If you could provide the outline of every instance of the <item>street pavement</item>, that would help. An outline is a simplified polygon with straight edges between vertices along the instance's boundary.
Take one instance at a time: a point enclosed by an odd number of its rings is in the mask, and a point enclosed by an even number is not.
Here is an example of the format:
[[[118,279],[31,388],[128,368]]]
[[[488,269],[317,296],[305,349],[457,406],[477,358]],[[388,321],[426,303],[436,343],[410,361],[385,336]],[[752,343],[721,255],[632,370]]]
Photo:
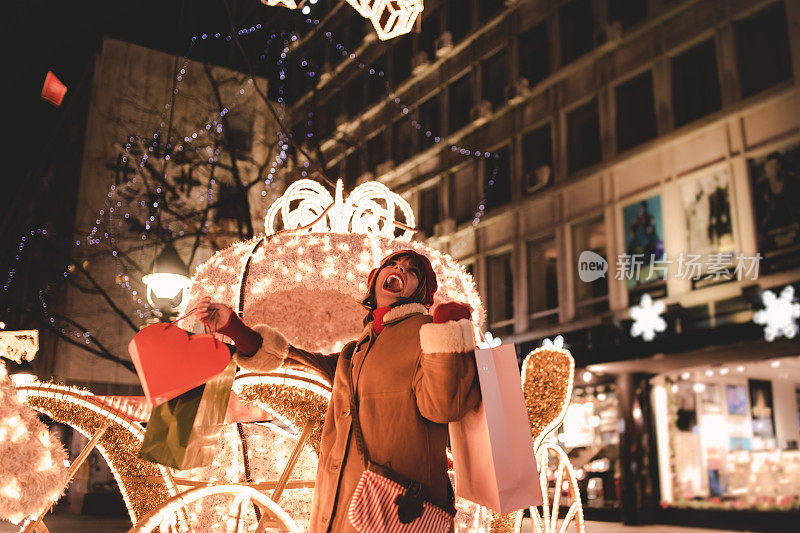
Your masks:
[[[45,517],[45,523],[51,533],[122,533],[127,532],[131,525],[128,519],[59,514]],[[659,525],[639,526],[623,526],[619,523],[609,522],[586,522],[585,533],[729,533],[733,533],[724,530],[706,529]],[[20,530],[17,527],[5,522],[0,522],[0,533],[14,533]],[[526,520],[521,531],[525,532],[531,532],[529,521]],[[576,529],[570,528],[567,533],[573,533]]]

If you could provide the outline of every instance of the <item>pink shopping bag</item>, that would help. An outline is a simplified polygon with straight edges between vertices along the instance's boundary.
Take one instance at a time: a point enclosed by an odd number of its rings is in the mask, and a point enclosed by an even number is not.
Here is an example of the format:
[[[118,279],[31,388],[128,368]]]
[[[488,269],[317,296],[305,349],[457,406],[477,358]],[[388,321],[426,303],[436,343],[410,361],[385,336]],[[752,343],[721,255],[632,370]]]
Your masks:
[[[449,430],[455,474],[455,494],[503,514],[533,506],[541,505],[543,501],[529,422],[523,396],[519,370],[514,346],[510,344],[488,349],[476,349],[475,353],[482,396],[482,402],[477,410],[472,411],[459,421],[449,424]]]

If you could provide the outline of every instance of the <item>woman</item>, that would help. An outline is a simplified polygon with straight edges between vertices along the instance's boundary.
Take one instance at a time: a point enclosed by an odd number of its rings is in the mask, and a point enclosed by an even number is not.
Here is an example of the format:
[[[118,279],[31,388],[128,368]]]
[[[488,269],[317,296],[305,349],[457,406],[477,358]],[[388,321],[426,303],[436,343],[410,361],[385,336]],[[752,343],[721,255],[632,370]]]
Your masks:
[[[355,530],[346,517],[353,493],[364,469],[364,459],[355,438],[351,416],[350,384],[352,380],[357,399],[359,421],[370,460],[422,485],[427,498],[438,506],[454,513],[445,452],[447,441],[447,423],[458,420],[481,401],[474,359],[474,341],[469,306],[457,303],[439,304],[432,316],[427,313],[437,289],[436,278],[428,258],[411,250],[402,250],[385,257],[368,278],[368,294],[362,302],[367,310],[364,330],[358,339],[349,343],[337,354],[324,355],[305,351],[290,345],[283,335],[266,325],[246,327],[228,307],[203,300],[198,309],[200,319],[234,340],[239,351],[253,356],[239,358],[239,365],[248,371],[267,372],[283,365],[307,367],[319,373],[332,383],[332,394],[324,422],[310,528],[312,532],[346,532]]]

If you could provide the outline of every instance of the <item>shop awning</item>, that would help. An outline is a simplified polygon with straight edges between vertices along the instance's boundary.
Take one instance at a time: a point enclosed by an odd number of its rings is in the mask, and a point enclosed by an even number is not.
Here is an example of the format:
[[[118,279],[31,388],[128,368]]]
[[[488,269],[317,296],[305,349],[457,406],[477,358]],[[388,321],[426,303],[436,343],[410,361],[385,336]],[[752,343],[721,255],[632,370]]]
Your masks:
[[[675,372],[688,368],[704,365],[720,365],[738,362],[759,361],[776,358],[796,356],[800,355],[800,339],[778,339],[772,342],[768,342],[762,339],[758,341],[745,341],[728,344],[710,346],[700,349],[668,354],[659,353],[646,358],[634,359],[589,365],[587,369],[594,373],[609,374],[635,373],[660,374]]]

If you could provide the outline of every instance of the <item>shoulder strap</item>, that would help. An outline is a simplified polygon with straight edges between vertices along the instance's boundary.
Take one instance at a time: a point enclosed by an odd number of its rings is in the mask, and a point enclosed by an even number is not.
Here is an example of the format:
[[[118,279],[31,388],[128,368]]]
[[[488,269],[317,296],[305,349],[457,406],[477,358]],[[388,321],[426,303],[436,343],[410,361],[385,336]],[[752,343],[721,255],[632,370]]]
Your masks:
[[[357,398],[354,383],[353,372],[352,355],[350,361],[350,368],[347,374],[350,396],[350,407],[353,427],[358,451],[360,452],[364,459],[364,466],[366,470],[371,463],[364,439],[360,424]],[[367,348],[367,352],[371,346],[374,339],[371,339]]]

